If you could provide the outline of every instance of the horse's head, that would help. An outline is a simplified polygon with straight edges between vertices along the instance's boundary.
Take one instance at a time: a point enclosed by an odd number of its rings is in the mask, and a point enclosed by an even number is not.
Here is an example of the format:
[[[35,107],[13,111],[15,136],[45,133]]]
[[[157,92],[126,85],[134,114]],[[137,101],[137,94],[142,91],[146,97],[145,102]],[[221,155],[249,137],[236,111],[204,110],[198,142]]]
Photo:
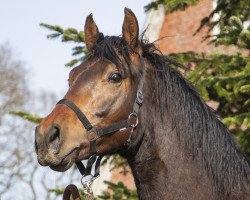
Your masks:
[[[101,32],[100,34],[91,14],[87,17],[85,25],[85,34],[86,46],[90,55],[83,63],[71,70],[69,77],[69,88],[64,98],[74,103],[91,123],[95,127],[105,127],[128,118],[129,114],[133,112],[133,106],[142,71],[141,67],[140,48],[138,37],[139,32],[137,19],[131,10],[125,8],[125,16],[122,29],[123,33],[122,37],[104,37]],[[90,137],[88,133],[74,111],[65,104],[57,104],[53,110],[40,124],[36,129],[36,139],[35,143],[38,161],[42,165],[48,165],[53,169],[59,171],[64,171],[71,167],[74,162],[88,158],[90,150]],[[108,154],[114,152],[123,147],[130,135],[130,129],[119,131],[97,138],[96,143],[96,148],[97,154]]]

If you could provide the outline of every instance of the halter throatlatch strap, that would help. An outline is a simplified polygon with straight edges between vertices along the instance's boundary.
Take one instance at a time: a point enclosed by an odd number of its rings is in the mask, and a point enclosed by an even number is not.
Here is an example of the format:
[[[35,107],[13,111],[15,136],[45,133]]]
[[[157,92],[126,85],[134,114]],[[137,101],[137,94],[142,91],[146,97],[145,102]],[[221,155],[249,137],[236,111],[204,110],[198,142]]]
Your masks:
[[[92,166],[94,162],[96,162],[95,165],[95,171],[93,177],[98,177],[100,173],[100,164],[103,157],[103,155],[99,155],[97,159],[95,158],[97,157],[93,158],[90,157],[88,160],[86,167],[84,166],[82,162],[76,162],[76,165],[78,169],[82,176],[87,176],[91,174]]]
[[[97,155],[96,148],[96,139],[103,136],[119,131],[124,130],[128,128],[132,128],[132,130],[129,139],[130,141],[131,135],[134,129],[138,124],[138,116],[141,105],[142,107],[143,101],[143,95],[142,91],[143,85],[143,79],[142,77],[140,81],[138,87],[137,94],[133,107],[133,112],[129,115],[127,119],[121,121],[113,124],[109,126],[102,128],[97,127],[92,125],[82,111],[71,101],[67,99],[62,99],[56,104],[63,104],[67,106],[73,110],[76,114],[78,118],[81,122],[86,130],[89,138],[90,145],[90,149],[89,154],[90,156],[85,167],[81,161],[77,162],[76,161],[76,165],[83,177],[86,176],[91,175],[92,166],[96,161],[95,168],[95,172],[93,176],[94,177],[95,177],[99,176],[100,166],[101,160],[103,156],[104,155],[100,155],[97,159],[96,153]]]

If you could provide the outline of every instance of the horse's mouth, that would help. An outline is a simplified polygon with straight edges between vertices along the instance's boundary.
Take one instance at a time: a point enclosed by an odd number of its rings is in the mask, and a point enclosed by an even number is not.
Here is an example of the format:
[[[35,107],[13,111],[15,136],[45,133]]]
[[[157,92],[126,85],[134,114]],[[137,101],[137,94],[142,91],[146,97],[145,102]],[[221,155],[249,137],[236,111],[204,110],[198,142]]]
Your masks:
[[[73,149],[62,158],[59,164],[53,165],[49,165],[50,168],[55,171],[62,172],[66,171],[67,170],[72,166],[76,159],[79,153],[79,149],[81,148],[78,147],[76,147]]]

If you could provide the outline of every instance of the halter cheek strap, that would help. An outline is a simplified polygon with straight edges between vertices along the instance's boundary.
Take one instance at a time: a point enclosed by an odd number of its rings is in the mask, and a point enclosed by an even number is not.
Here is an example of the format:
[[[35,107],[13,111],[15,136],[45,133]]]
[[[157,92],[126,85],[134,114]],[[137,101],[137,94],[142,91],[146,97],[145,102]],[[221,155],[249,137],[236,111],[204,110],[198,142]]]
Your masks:
[[[90,156],[85,167],[81,161],[75,163],[78,169],[83,177],[90,175],[91,175],[92,166],[96,161],[95,168],[95,174],[92,176],[95,177],[99,176],[101,158],[102,160],[103,156],[104,155],[100,155],[97,159],[96,144],[97,137],[98,138],[118,131],[124,130],[128,128],[132,128],[131,134],[130,135],[127,141],[130,142],[132,133],[134,129],[138,124],[138,116],[141,105],[142,107],[143,101],[143,95],[142,91],[143,85],[143,78],[141,78],[138,88],[137,93],[136,99],[133,106],[133,112],[129,115],[127,119],[121,121],[113,124],[109,126],[102,128],[97,127],[92,125],[82,111],[71,101],[67,99],[62,99],[56,104],[63,104],[67,106],[74,111],[78,118],[80,120],[84,127],[87,131],[88,139],[89,137],[90,147],[89,154]]]

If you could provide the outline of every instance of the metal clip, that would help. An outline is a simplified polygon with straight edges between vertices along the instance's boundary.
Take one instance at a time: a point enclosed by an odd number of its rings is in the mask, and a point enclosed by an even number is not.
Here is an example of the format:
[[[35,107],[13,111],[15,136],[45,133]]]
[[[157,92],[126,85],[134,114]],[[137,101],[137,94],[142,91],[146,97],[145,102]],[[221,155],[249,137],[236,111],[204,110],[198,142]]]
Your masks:
[[[126,142],[127,145],[130,145],[133,132],[135,127],[133,125],[132,128],[130,132],[130,134]]]
[[[128,117],[131,129],[130,134],[126,142],[127,145],[130,145],[132,136],[134,130],[137,126],[139,122],[138,116],[137,114],[133,112],[133,113],[130,114],[129,117]],[[135,122],[133,125],[133,121]],[[134,118],[134,120],[131,119]]]

